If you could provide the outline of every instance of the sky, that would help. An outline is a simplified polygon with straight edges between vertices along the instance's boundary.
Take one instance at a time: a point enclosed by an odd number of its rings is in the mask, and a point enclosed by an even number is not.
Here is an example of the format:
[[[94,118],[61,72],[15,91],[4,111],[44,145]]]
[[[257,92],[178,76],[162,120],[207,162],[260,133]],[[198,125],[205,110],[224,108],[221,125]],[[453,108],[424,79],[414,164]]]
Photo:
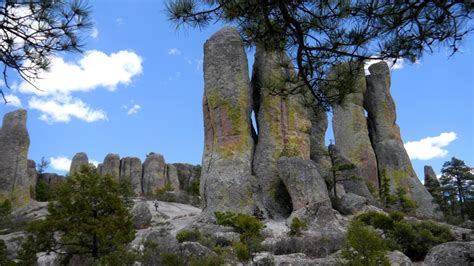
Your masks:
[[[84,54],[61,54],[54,58],[51,70],[34,83],[46,91],[37,91],[20,79],[11,78],[12,90],[5,89],[11,103],[0,106],[0,116],[21,107],[28,110],[28,128],[31,141],[29,157],[38,162],[42,156],[51,161],[51,165],[47,171],[65,174],[75,153],[86,152],[93,163],[101,162],[107,153],[118,153],[121,157],[134,156],[144,160],[148,152],[162,153],[168,163],[182,162],[200,164],[203,150],[203,122],[202,116],[203,74],[202,69],[203,43],[223,25],[215,24],[200,30],[182,28],[178,30],[166,19],[164,1],[99,0],[91,2],[94,27],[88,34]],[[443,47],[433,55],[426,55],[414,64],[399,62],[392,69],[392,92],[397,108],[397,120],[406,147],[419,178],[423,180],[423,165],[432,165],[438,175],[443,163],[454,156],[465,161],[469,166],[474,166],[474,41],[472,34],[462,45],[461,52],[450,57],[450,52]],[[253,52],[249,49],[248,56],[250,69],[253,62]],[[326,136],[328,144],[333,135],[330,127]]]

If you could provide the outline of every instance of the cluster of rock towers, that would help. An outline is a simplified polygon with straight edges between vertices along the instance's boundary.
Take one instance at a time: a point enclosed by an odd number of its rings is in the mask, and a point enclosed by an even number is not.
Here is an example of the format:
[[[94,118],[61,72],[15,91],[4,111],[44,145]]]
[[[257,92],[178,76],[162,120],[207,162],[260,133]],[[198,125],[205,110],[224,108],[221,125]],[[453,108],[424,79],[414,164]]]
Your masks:
[[[204,153],[202,162],[201,189],[204,215],[226,210],[250,213],[260,210],[270,217],[288,217],[289,212],[295,215],[301,212],[330,205],[330,197],[324,180],[330,173],[332,165],[324,139],[328,124],[326,111],[308,104],[308,95],[286,93],[296,89],[294,84],[286,81],[295,76],[290,60],[284,52],[269,52],[257,46],[251,81],[249,77],[248,64],[243,41],[235,29],[227,27],[217,32],[204,45],[204,72],[205,88],[203,100],[205,139]],[[353,164],[356,168],[346,174],[358,176],[358,179],[348,179],[343,182],[343,190],[366,198],[375,204],[378,193],[382,173],[388,178],[392,194],[401,186],[417,205],[416,214],[421,217],[440,218],[430,195],[416,176],[402,141],[396,121],[395,105],[390,93],[390,73],[388,65],[383,61],[369,66],[370,75],[359,74],[353,91],[343,104],[333,106],[332,124],[334,132],[335,144],[332,148],[340,160]],[[257,128],[252,127],[251,112],[255,113]]]

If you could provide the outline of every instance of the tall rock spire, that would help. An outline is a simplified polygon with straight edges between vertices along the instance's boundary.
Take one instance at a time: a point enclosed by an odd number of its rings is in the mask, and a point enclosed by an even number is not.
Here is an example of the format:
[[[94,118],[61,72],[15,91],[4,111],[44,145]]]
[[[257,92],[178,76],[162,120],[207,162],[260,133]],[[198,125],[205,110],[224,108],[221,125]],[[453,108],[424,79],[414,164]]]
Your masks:
[[[252,135],[251,117],[252,105],[252,95],[249,78],[247,59],[243,42],[235,28],[225,27],[213,35],[204,45],[204,78],[205,84],[203,102],[205,137],[205,144],[202,164],[201,187],[201,193],[203,200],[203,213],[212,214],[216,211],[235,211],[247,213],[253,212],[254,205],[253,194],[253,179],[251,167],[254,142]]]
[[[356,168],[358,177],[363,180],[350,180],[344,181],[344,187],[346,191],[368,198],[372,198],[369,188],[376,192],[379,188],[379,184],[376,157],[370,141],[366,118],[363,105],[363,96],[366,89],[366,85],[364,77],[363,69],[359,67],[354,84],[353,92],[347,95],[343,103],[333,106],[333,112],[332,123],[335,141],[335,145],[338,149],[341,155],[350,161]],[[331,74],[338,78],[339,72],[339,68],[347,68],[352,66],[348,63],[343,63],[337,66],[332,70]],[[356,71],[355,69],[350,71]]]
[[[435,211],[436,207],[432,197],[419,180],[413,168],[409,157],[404,147],[399,128],[396,122],[396,107],[390,92],[391,81],[390,76],[390,71],[388,66],[384,61],[371,65],[369,68],[370,75],[366,77],[367,84],[367,88],[364,99],[364,105],[368,113],[368,121],[370,136],[377,158],[378,168],[380,173],[384,172],[389,179],[392,193],[401,188],[405,189],[411,199],[415,201],[418,205],[416,212],[417,216],[432,218],[440,218],[440,213]]]
[[[0,200],[10,200],[14,206],[21,206],[26,204],[30,199],[29,188],[30,190],[30,182],[28,172],[28,153],[30,140],[26,125],[27,117],[27,113],[25,109],[21,109],[16,111],[8,113],[4,116],[2,129],[0,127]]]
[[[69,173],[69,175],[75,174],[73,173],[77,171],[78,171],[81,169],[82,165],[88,165],[89,163],[88,157],[86,153],[82,152],[80,152],[75,154],[71,162]]]

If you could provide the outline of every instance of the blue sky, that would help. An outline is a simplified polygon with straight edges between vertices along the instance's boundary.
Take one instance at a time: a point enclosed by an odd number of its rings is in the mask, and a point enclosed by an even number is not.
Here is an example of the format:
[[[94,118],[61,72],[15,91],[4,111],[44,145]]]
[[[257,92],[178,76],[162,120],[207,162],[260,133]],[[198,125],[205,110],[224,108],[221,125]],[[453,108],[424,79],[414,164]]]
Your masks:
[[[203,128],[201,103],[203,90],[203,75],[202,71],[203,43],[222,25],[212,25],[204,30],[182,29],[177,31],[167,20],[162,1],[103,1],[92,2],[94,27],[86,41],[85,54],[65,54],[55,59],[56,66],[39,82],[40,86],[48,88],[47,93],[38,93],[17,79],[13,91],[7,91],[16,106],[10,105],[0,106],[0,116],[21,106],[29,110],[28,124],[31,140],[29,157],[37,161],[43,156],[52,159],[53,164],[48,171],[63,173],[69,161],[76,152],[85,151],[93,161],[102,161],[107,153],[117,153],[121,156],[137,156],[143,160],[148,152],[157,152],[163,154],[168,162],[200,163],[203,149]],[[454,156],[465,160],[468,165],[474,166],[474,40],[472,36],[462,45],[462,52],[449,58],[449,52],[443,48],[436,54],[423,57],[418,64],[403,64],[392,71],[392,93],[397,106],[397,121],[400,126],[403,140],[410,143],[409,152],[419,177],[423,178],[423,166],[430,163],[439,174],[443,162]],[[249,50],[249,65],[253,63],[253,53]],[[330,128],[326,139],[332,139],[332,133]]]

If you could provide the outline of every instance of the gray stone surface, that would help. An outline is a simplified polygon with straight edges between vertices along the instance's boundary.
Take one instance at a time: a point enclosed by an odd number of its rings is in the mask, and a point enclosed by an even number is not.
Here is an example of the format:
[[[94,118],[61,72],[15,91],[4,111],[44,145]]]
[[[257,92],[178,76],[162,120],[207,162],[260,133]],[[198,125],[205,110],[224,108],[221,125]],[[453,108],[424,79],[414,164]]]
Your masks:
[[[59,175],[55,173],[44,173],[40,175],[39,176],[39,180],[42,180],[51,187],[56,186],[56,185],[65,181],[65,177],[61,175]]]
[[[346,215],[357,214],[357,213],[365,211],[369,203],[368,202],[367,198],[351,193],[345,193],[340,199],[338,209],[342,214]]]
[[[136,195],[141,195],[142,193],[142,189],[141,185],[142,181],[142,164],[140,159],[135,157],[126,157],[121,159],[120,164],[120,178],[121,180],[125,178],[130,178],[131,184],[132,182],[133,189]]]
[[[469,242],[450,242],[441,244],[432,248],[429,252],[425,258],[424,263],[427,266],[446,266],[450,265],[463,266],[469,266],[473,265],[474,259],[474,240]]]
[[[400,130],[396,122],[396,107],[390,92],[391,83],[389,66],[384,62],[380,62],[369,66],[370,75],[366,76],[367,88],[364,98],[364,106],[368,113],[368,124],[372,145],[376,153],[379,172],[384,171],[389,179],[392,192],[396,192],[397,188],[401,187],[407,190],[409,196],[417,203],[418,207],[415,214],[420,217],[432,218],[436,218],[440,219],[443,215],[435,210],[437,206],[433,202],[433,198],[417,177],[405,148],[400,134]]]
[[[296,78],[290,58],[283,52],[266,52],[263,47],[257,46],[253,68],[252,79],[255,112],[258,128],[258,138],[253,161],[253,170],[259,181],[259,186],[262,190],[261,195],[265,209],[271,217],[282,216],[285,212],[285,208],[276,201],[273,196],[277,191],[279,182],[277,164],[278,159],[283,156],[298,157],[306,160],[310,160],[310,135],[311,123],[309,119],[308,109],[304,106],[304,99],[301,94],[289,94],[296,89],[297,84],[289,81]]]
[[[71,162],[69,173],[69,175],[72,175],[75,171],[79,171],[82,165],[88,165],[89,163],[88,157],[86,153],[82,152],[78,152],[80,153],[75,154]]]
[[[38,174],[36,168],[36,164],[34,160],[28,160],[27,165],[27,172],[30,185],[30,187],[35,187],[38,179]]]
[[[166,169],[167,167],[166,176],[166,182],[168,183],[173,187],[173,191],[179,191],[180,189],[180,184],[178,176],[177,168],[173,165],[171,164],[167,164]]]
[[[389,261],[391,266],[412,266],[413,264],[409,257],[408,257],[404,254],[401,252],[397,250],[393,251],[390,251],[386,253],[386,256]]]
[[[189,191],[190,187],[191,187],[193,182],[198,182],[200,177],[201,172],[201,168],[198,164],[197,166],[189,164],[181,163],[176,163],[172,165],[175,166],[177,170],[179,182],[180,184],[180,190],[187,191]]]
[[[333,266],[338,265],[337,259],[331,256],[324,258],[312,258],[303,253],[296,253],[281,255],[273,255],[269,253],[259,253],[254,260],[253,265],[259,266],[278,265],[313,266]]]
[[[151,194],[155,192],[159,188],[164,188],[166,180],[165,174],[166,170],[166,164],[163,155],[156,153],[150,153],[147,157],[143,164],[142,190],[144,194]]]
[[[205,85],[203,101],[205,140],[200,187],[203,204],[203,214],[213,216],[214,211],[237,211],[245,213],[252,213],[254,208],[253,188],[256,181],[252,174],[251,164],[254,147],[254,142],[251,131],[252,94],[249,81],[248,66],[244,44],[235,28],[225,27],[213,35],[204,45],[204,81]]]
[[[0,130],[0,201],[9,199],[14,206],[22,206],[28,203],[30,199],[30,181],[28,173],[28,153],[30,142],[29,134],[26,127],[27,113],[25,109],[21,109],[4,115],[2,128]]]
[[[332,166],[329,154],[328,149],[325,143],[325,137],[328,126],[328,119],[326,111],[321,107],[317,105],[310,107],[309,111],[311,122],[310,147],[310,155],[311,159],[316,163],[318,170],[320,174],[323,179],[327,179],[331,177],[331,168]]]
[[[114,180],[118,181],[120,176],[120,156],[117,154],[113,154],[111,153],[106,155],[103,162],[101,172],[102,175],[110,175]]]
[[[345,99],[341,104],[333,106],[333,112],[332,123],[335,143],[342,155],[357,167],[358,175],[364,182],[357,183],[360,185],[370,185],[375,188],[379,187],[377,164],[376,157],[370,141],[366,118],[363,105],[363,96],[366,89],[366,83],[364,77],[363,69],[359,69],[352,93],[347,95]],[[360,188],[346,187],[346,191],[363,196],[368,197],[363,192],[364,188]],[[335,68],[332,73],[337,75],[340,68],[346,68],[350,64],[345,63]]]
[[[133,206],[132,212],[133,218],[133,224],[136,229],[141,229],[149,227],[152,219],[152,215],[149,206],[146,202],[139,202]]]
[[[208,248],[197,242],[184,242],[179,244],[179,254],[185,258],[189,258],[194,257],[199,258],[207,256],[217,256],[217,254],[213,251]]]

